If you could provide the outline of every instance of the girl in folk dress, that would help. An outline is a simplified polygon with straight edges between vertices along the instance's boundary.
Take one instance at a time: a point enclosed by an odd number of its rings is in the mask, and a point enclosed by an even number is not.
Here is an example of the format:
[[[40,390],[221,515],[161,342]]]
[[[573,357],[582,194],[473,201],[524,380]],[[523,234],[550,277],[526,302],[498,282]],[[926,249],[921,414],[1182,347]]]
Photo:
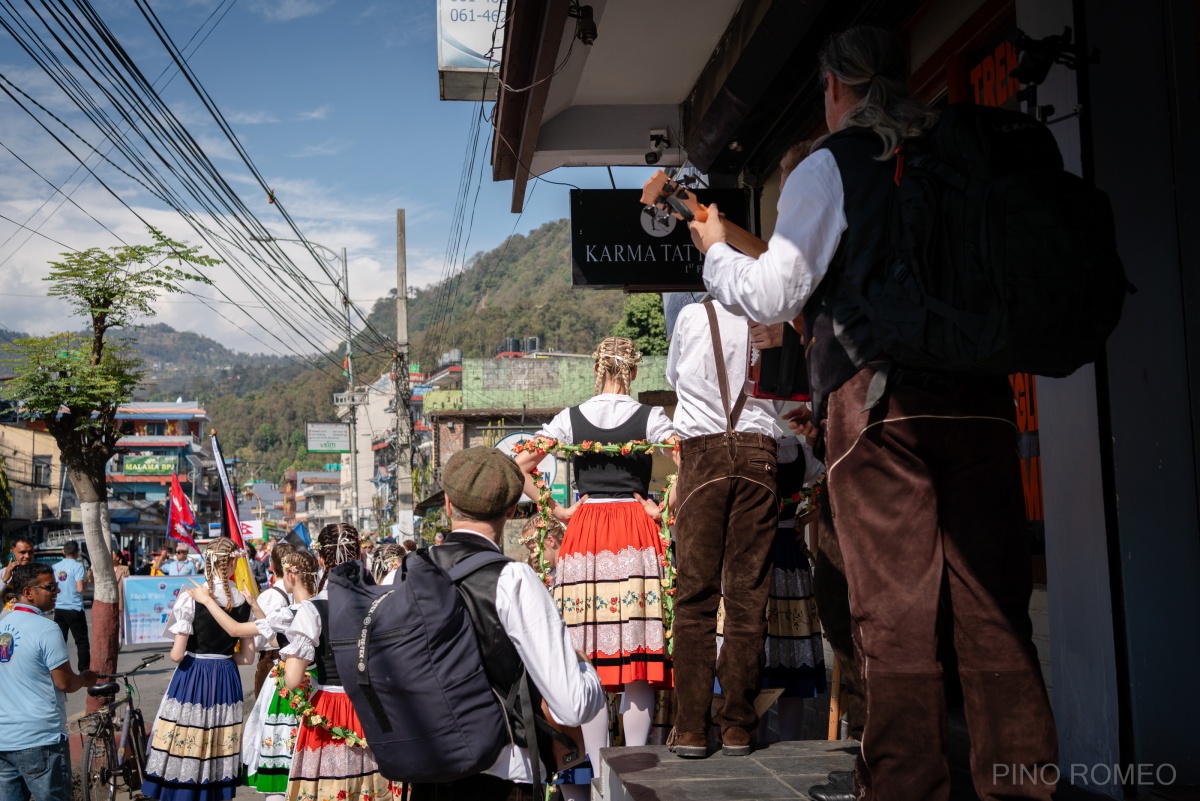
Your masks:
[[[348,744],[345,740],[334,738],[328,729],[338,727],[350,730],[361,739],[364,735],[360,721],[343,689],[334,658],[328,626],[328,596],[324,586],[333,567],[360,558],[360,542],[357,529],[349,524],[336,523],[324,526],[317,538],[319,558],[325,571],[315,597],[300,604],[292,623],[286,632],[288,643],[279,654],[285,661],[286,686],[293,691],[304,683],[309,666],[315,666],[319,688],[311,698],[315,716],[327,721],[328,728],[302,724],[298,735],[287,787],[288,801],[306,801],[330,799],[353,799],[357,801],[383,801],[401,797],[400,785],[393,786],[379,774],[376,760],[368,747]]]
[[[241,781],[240,745],[243,705],[242,682],[233,657],[238,640],[225,633],[205,608],[197,605],[190,596],[181,592],[172,611],[173,624],[167,629],[175,636],[170,658],[178,664],[155,719],[142,794],[167,801],[224,801],[233,798]],[[230,580],[239,551],[229,538],[219,538],[204,551],[204,568],[208,584],[221,607],[235,620],[244,622],[250,618],[250,607]],[[243,638],[237,662],[248,665],[254,654],[252,638]]]
[[[292,695],[278,688],[273,671],[264,684],[248,717],[243,735],[242,759],[247,771],[246,784],[267,795],[266,801],[281,801],[285,797],[292,758],[301,720],[291,706]],[[227,632],[234,636],[255,636],[255,646],[268,646],[274,639],[280,648],[288,645],[284,631],[291,625],[299,605],[316,594],[318,565],[316,557],[309,551],[296,551],[289,547],[280,560],[276,582],[272,589],[281,588],[295,601],[262,614],[255,605],[256,621],[239,623],[223,611],[205,588],[197,586],[186,591],[208,609]],[[283,670],[284,661],[278,660],[275,670]],[[315,681],[316,671],[310,668],[309,675]]]
[[[623,692],[622,711],[626,745],[644,745],[648,740],[654,708],[654,691],[672,686],[672,671],[665,649],[662,619],[661,590],[663,546],[659,534],[660,510],[648,497],[653,457],[648,454],[623,456],[583,455],[574,458],[580,502],[570,508],[552,504],[554,516],[568,524],[558,556],[553,592],[576,648],[590,658],[608,692]],[[673,442],[676,436],[662,408],[643,405],[629,395],[641,356],[631,340],[610,336],[594,352],[595,397],[561,412],[537,434],[567,443],[593,442],[619,444],[635,440]],[[608,746],[607,711],[583,726],[586,749],[595,764],[599,748]],[[529,473],[542,458],[535,454],[521,453],[516,462],[527,473],[526,494],[535,499],[539,494]]]

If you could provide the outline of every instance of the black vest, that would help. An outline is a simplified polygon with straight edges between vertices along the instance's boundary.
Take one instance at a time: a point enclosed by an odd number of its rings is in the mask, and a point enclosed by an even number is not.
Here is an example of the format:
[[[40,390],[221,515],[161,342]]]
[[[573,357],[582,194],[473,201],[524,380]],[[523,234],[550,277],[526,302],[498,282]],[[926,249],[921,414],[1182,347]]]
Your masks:
[[[890,213],[895,185],[896,159],[876,160],[884,147],[880,138],[868,128],[852,127],[833,133],[817,149],[828,149],[836,161],[842,182],[847,225],[826,275],[802,311],[811,344],[806,355],[815,416],[823,417],[825,400],[863,365],[882,354],[871,335],[870,322],[844,288],[850,285],[862,296],[869,277],[882,271],[886,264],[892,223]]]
[[[514,645],[505,632],[499,620],[496,604],[497,581],[506,564],[502,562],[482,567],[459,583],[460,594],[469,611],[481,651],[484,668],[490,684],[501,698],[507,698],[515,685],[522,678],[524,667]],[[446,572],[472,554],[493,547],[474,534],[452,532],[446,535],[443,545],[429,549],[430,558]],[[524,722],[519,714],[509,716],[515,744],[521,747],[529,747]],[[552,752],[549,738],[538,732],[538,751],[549,771],[553,769],[547,762]],[[542,697],[531,679],[528,683],[532,693],[531,703],[536,715],[540,715]],[[512,706],[517,710],[521,708],[518,702]]]
[[[327,599],[312,599],[312,603],[319,613],[321,624],[321,634],[315,650],[315,657],[314,662],[317,674],[317,682],[322,686],[334,686],[341,687],[342,683],[336,665],[329,628],[329,611]]]
[[[652,456],[648,453],[626,456],[614,456],[594,454],[574,456],[576,487],[580,495],[589,495],[593,498],[631,498],[635,492],[648,498],[652,467]],[[623,444],[631,440],[647,439],[647,423],[652,407],[641,405],[624,423],[610,429],[598,428],[588,421],[577,406],[569,409],[574,444],[590,441],[606,444]]]
[[[193,632],[188,638],[187,651],[196,654],[217,654],[225,656],[233,656],[238,639],[227,634],[205,606],[197,603],[193,623]],[[228,611],[229,616],[239,623],[247,622],[250,618],[251,612],[249,604],[243,603]]]

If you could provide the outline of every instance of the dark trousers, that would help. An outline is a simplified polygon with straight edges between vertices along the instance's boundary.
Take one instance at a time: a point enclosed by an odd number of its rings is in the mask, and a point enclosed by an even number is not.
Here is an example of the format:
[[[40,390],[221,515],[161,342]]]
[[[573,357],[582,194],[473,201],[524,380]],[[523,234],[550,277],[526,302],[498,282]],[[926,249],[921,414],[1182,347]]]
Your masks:
[[[533,787],[528,784],[517,784],[511,781],[484,774],[478,774],[452,782],[436,784],[418,784],[410,785],[411,791],[408,801],[534,801]]]
[[[78,655],[79,673],[90,668],[90,644],[85,614],[83,610],[54,609],[54,618],[63,634],[66,641],[68,629],[74,639]]]
[[[675,540],[677,575],[673,652],[677,703],[676,729],[679,734],[706,734],[713,691],[714,664],[725,702],[716,719],[722,732],[736,725],[752,733],[759,722],[752,704],[759,691],[766,629],[765,610],[770,584],[772,543],[777,523],[777,487],[776,440],[762,435],[737,433],[688,438],[681,443],[681,465],[676,493]],[[724,642],[718,662],[716,651],[716,616],[723,592],[725,609]]]
[[[861,655],[867,710],[858,765],[861,799],[946,799],[949,795],[945,690],[936,648],[940,606],[946,607],[959,667],[971,744],[971,772],[980,799],[1049,798],[1055,787],[1038,781],[1048,773],[1037,768],[1057,760],[1056,732],[1031,633],[1028,605],[1032,587],[1030,555],[1018,457],[1013,395],[1006,379],[894,384],[875,409],[862,411],[875,365],[869,365],[830,396],[826,426],[828,486],[849,589],[856,644]]]

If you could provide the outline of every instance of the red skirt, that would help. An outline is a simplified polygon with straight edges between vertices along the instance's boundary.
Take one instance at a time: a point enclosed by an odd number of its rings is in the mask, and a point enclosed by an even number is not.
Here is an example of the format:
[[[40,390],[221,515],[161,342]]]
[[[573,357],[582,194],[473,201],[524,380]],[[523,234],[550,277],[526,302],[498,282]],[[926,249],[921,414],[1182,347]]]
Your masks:
[[[402,797],[401,785],[391,783],[378,772],[378,765],[369,747],[347,745],[344,740],[334,738],[327,729],[301,724],[297,740],[287,788],[289,801],[344,798],[360,801],[391,801]],[[363,737],[363,728],[345,692],[319,690],[312,698],[314,713],[329,721],[330,727],[344,727]]]
[[[591,659],[606,691],[620,691],[627,682],[646,681],[659,689],[672,687],[672,669],[665,648],[662,608],[663,545],[657,525],[638,502],[632,500],[613,502],[588,502],[579,508],[568,523],[556,568],[553,594],[576,648]]]

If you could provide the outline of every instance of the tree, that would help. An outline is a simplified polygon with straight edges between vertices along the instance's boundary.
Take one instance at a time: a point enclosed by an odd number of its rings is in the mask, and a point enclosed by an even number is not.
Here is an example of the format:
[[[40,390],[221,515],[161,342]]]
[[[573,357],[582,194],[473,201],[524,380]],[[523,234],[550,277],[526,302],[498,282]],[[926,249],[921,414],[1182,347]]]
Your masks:
[[[664,355],[668,353],[669,342],[667,338],[661,295],[657,293],[635,293],[627,296],[621,318],[613,330],[613,336],[624,337],[634,341],[643,355]]]
[[[63,261],[51,263],[49,295],[64,298],[77,314],[90,320],[90,331],[84,335],[65,333],[19,339],[3,347],[10,355],[7,366],[17,375],[0,390],[0,394],[19,403],[23,417],[40,419],[55,439],[78,498],[96,586],[93,605],[92,668],[105,673],[115,672],[118,649],[117,590],[112,563],[105,466],[114,454],[120,434],[115,421],[118,407],[129,400],[142,375],[141,363],[122,341],[110,343],[105,336],[114,329],[128,328],[139,319],[155,316],[151,303],[159,294],[184,292],[184,282],[210,283],[207,278],[183,268],[210,267],[220,262],[151,228],[151,244],[92,249],[64,255]]]

